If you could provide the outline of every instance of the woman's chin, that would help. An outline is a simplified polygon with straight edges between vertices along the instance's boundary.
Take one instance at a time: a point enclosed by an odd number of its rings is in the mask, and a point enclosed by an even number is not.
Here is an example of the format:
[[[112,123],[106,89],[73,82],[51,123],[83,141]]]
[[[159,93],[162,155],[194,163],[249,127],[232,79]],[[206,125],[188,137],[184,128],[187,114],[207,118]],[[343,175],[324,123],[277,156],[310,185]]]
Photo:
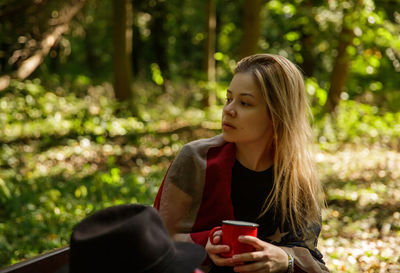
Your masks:
[[[223,131],[222,134],[223,139],[228,142],[234,142],[234,137],[230,134],[226,132]]]

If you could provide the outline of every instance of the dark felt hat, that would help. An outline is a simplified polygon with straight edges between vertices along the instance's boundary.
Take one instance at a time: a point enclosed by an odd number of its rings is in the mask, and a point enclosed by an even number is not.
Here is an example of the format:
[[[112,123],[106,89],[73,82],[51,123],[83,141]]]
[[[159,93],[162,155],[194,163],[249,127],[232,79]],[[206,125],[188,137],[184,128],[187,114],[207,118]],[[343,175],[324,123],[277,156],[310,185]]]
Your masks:
[[[71,236],[69,273],[88,273],[92,272],[101,273],[127,272],[132,273],[136,272],[155,273],[191,273],[202,263],[206,255],[204,248],[195,244],[183,242],[173,242],[170,237],[156,210],[149,206],[129,204],[110,207],[92,214],[81,222],[75,227]]]

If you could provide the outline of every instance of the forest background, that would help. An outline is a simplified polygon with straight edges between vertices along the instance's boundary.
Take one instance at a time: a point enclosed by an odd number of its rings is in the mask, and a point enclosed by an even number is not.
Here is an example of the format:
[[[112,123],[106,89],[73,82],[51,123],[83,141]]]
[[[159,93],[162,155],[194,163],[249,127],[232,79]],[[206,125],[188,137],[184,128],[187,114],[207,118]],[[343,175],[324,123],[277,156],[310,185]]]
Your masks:
[[[119,0],[0,0],[0,268],[55,248],[67,245],[73,225],[89,214],[102,208],[121,203],[138,203],[151,204],[168,166],[183,144],[191,140],[218,134],[226,89],[232,76],[232,70],[239,58],[258,52],[279,54],[295,62],[304,72],[307,92],[312,106],[315,143],[313,147],[328,205],[323,215],[323,228],[318,246],[332,272],[400,272],[400,2],[396,0],[292,0],[241,0],[237,1],[219,0],[196,1],[158,0],[137,1]]]

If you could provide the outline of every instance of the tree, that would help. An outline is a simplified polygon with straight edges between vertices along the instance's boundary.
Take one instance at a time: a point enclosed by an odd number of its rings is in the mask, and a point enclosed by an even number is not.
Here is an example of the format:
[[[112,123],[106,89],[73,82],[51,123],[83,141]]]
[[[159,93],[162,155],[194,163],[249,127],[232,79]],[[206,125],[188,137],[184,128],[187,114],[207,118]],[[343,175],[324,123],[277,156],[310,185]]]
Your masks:
[[[215,82],[215,62],[214,55],[215,51],[216,31],[216,17],[215,0],[207,0],[207,18],[206,31],[207,35],[205,41],[206,54],[205,55],[206,72],[208,81],[211,82]]]
[[[132,4],[130,0],[113,0],[113,48],[113,64],[114,86],[115,95],[118,100],[123,101],[127,101],[132,97],[131,82],[131,62],[132,46],[131,42],[132,38]]]
[[[156,61],[159,67],[164,79],[164,83],[166,82],[165,80],[169,78],[169,68],[167,54],[167,49],[168,33],[166,29],[166,25],[167,5],[166,1],[162,1],[158,0],[152,8],[151,33],[151,37],[153,45]]]
[[[400,40],[398,34],[398,22],[396,22],[396,4],[393,2],[391,7],[393,11],[389,11],[386,6],[380,6],[378,2],[359,0],[344,2],[338,10],[342,9],[342,13],[341,28],[337,41],[336,50],[331,51],[335,57],[333,64],[333,68],[330,77],[330,87],[328,91],[327,101],[325,105],[325,111],[329,113],[334,113],[336,106],[340,103],[342,91],[346,90],[348,99],[354,99],[369,103],[379,102],[380,107],[385,105],[392,109],[396,109],[395,104],[400,101],[400,96],[396,95],[398,90],[399,78],[396,74],[396,70],[400,71],[399,59],[395,53],[400,51]]]
[[[208,82],[212,84],[215,83],[216,77],[215,62],[214,53],[215,55],[216,33],[216,13],[215,0],[207,0],[207,24],[206,31],[207,35],[205,41],[205,61],[206,73]],[[210,88],[208,96],[208,105],[215,105],[216,101],[216,95],[214,89]]]
[[[305,76],[308,77],[313,77],[315,71],[317,67],[317,62],[316,45],[315,41],[318,33],[318,29],[316,29],[318,25],[315,19],[315,12],[313,8],[317,4],[312,0],[307,0],[298,7],[299,12],[301,16],[297,19],[300,23],[305,20],[308,23],[299,25],[299,31],[301,34],[300,40],[301,44],[301,48],[300,52],[302,61],[300,65]]]
[[[251,55],[257,52],[258,48],[258,43],[260,38],[261,30],[261,12],[263,4],[263,0],[246,0],[244,5],[243,26],[243,34],[240,45],[239,54],[240,59],[247,56]]]
[[[325,106],[328,113],[333,113],[340,101],[340,96],[343,91],[347,81],[351,61],[351,57],[348,51],[348,47],[352,45],[352,41],[354,36],[354,31],[345,24],[346,16],[344,16],[343,19],[342,29],[339,35],[338,54],[335,60],[335,62],[331,76],[330,85],[327,101]]]

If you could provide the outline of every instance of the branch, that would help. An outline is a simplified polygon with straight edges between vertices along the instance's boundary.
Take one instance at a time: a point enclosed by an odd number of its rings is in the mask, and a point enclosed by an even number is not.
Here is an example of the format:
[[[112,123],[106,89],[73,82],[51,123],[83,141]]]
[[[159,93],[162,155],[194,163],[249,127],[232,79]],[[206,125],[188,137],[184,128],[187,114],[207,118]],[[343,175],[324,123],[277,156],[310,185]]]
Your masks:
[[[42,63],[44,58],[55,44],[62,34],[68,30],[68,24],[63,24],[54,28],[51,33],[48,33],[42,41],[41,46],[33,55],[24,61],[22,63],[18,69],[16,73],[16,77],[21,80],[26,78]]]
[[[42,40],[38,49],[31,56],[24,60],[17,70],[11,76],[7,75],[0,77],[0,91],[1,91],[8,87],[10,83],[11,78],[17,78],[21,80],[26,78],[33,73],[38,66],[42,63],[45,57],[49,52],[51,48],[55,45],[60,38],[69,28],[69,24],[71,20],[82,7],[83,7],[85,0],[77,0],[72,7],[68,6],[63,8],[60,13],[60,17],[56,21],[53,19],[49,20],[49,25],[53,25],[58,22],[59,24],[47,31]]]

